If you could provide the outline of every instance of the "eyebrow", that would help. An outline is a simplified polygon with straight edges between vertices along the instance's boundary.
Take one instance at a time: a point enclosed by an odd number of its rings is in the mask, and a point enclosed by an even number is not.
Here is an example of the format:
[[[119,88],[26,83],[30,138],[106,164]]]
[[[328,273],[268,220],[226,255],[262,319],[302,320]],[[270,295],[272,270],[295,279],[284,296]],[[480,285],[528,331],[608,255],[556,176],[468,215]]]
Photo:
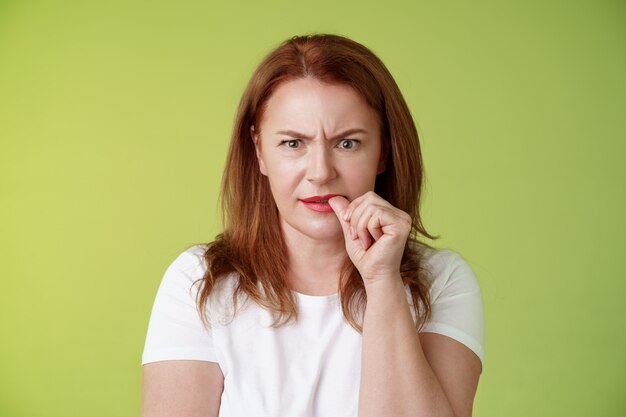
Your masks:
[[[313,140],[313,138],[306,135],[293,130],[282,130],[274,133],[279,134],[287,135],[291,137],[305,139],[309,140]],[[329,138],[329,140],[334,140],[356,133],[362,133],[366,134],[369,133],[365,130],[360,128],[352,128],[354,129],[349,129],[335,136],[336,137]]]

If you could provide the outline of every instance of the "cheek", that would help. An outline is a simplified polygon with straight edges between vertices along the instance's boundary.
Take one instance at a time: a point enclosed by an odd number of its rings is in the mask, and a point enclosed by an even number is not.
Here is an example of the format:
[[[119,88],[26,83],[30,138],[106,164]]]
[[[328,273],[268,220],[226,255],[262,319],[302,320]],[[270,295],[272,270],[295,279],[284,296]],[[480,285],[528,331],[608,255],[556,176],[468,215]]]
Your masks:
[[[361,191],[365,192],[369,191],[373,191],[375,187],[375,183],[377,174],[376,171],[370,170],[362,172],[358,179],[360,185]]]
[[[278,193],[282,195],[293,192],[297,186],[299,177],[298,174],[299,170],[297,164],[284,161],[267,161],[267,174],[272,190],[276,198]]]
[[[301,171],[304,162],[302,159],[298,158],[291,157],[291,158],[278,155],[270,155],[266,160],[266,169],[274,176],[288,175],[292,176]]]
[[[378,172],[379,164],[379,158],[366,158],[368,159],[363,159],[357,163],[350,164],[350,166],[344,167],[342,175],[353,190],[363,193],[367,191],[374,190],[375,183]]]

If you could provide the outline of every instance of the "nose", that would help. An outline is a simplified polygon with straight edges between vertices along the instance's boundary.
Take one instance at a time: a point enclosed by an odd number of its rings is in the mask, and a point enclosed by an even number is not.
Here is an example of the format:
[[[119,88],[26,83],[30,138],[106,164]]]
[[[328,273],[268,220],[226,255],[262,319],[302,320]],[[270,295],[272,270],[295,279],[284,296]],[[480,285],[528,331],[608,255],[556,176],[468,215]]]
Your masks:
[[[307,168],[306,177],[308,181],[315,183],[324,183],[336,178],[337,174],[335,169],[331,151],[325,146],[314,146],[310,148],[307,163]]]

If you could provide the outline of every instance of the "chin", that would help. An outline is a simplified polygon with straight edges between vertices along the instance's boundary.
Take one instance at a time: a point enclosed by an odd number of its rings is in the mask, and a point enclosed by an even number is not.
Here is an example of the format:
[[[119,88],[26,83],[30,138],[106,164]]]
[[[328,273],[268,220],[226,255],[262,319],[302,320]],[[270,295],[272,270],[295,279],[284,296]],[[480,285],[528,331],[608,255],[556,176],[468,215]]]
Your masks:
[[[334,233],[329,233],[329,231],[319,232],[319,231],[311,233],[307,233],[307,235],[313,239],[323,241],[334,241],[343,237],[343,232],[340,230],[338,230]]]
[[[343,233],[342,229],[338,221],[331,224],[326,223],[317,225],[315,224],[311,224],[301,230],[302,233],[314,239],[319,240],[335,240],[342,237]]]
[[[312,221],[305,223],[295,223],[285,222],[284,226],[287,226],[288,228],[304,237],[305,236],[310,239],[322,241],[334,241],[343,237],[343,231],[337,219],[331,222],[322,221],[324,222],[318,222]]]

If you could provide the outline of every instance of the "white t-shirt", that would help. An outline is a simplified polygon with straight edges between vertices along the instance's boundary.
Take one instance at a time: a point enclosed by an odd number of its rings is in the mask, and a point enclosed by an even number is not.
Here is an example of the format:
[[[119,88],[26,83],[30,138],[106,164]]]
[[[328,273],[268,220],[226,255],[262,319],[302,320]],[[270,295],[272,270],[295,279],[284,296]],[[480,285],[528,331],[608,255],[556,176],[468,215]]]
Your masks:
[[[168,268],[157,293],[150,320],[141,364],[169,360],[200,360],[218,363],[224,375],[224,387],[219,417],[281,417],[285,416],[332,417],[357,416],[362,336],[347,323],[343,316],[338,295],[312,296],[296,293],[299,311],[298,320],[277,328],[271,327],[272,315],[249,299],[232,319],[232,290],[236,281],[234,276],[229,277],[220,288],[213,292],[207,306],[207,312],[212,323],[209,329],[204,328],[196,309],[195,296],[199,285],[191,285],[203,276],[206,268],[203,256],[206,246],[195,246],[181,254]],[[473,270],[460,255],[449,249],[429,250],[427,264],[432,276],[430,291],[433,316],[420,331],[438,333],[452,338],[467,346],[483,361],[483,310],[480,289]]]

